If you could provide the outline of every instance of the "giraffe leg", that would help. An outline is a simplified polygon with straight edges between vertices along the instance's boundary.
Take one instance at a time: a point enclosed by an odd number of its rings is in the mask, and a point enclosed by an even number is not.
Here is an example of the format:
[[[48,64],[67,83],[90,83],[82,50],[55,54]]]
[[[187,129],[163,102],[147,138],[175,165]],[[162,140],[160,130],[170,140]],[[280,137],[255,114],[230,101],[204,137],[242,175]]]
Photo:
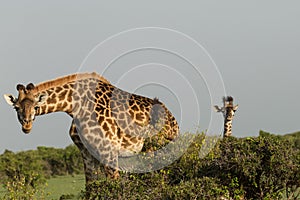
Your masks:
[[[99,158],[100,161],[99,161],[95,159],[102,167],[103,165],[103,171],[104,171],[107,178],[116,179],[120,178],[119,177],[118,162],[118,157],[117,152],[114,147],[114,146],[110,144],[111,143],[107,141],[99,145],[95,146],[92,145],[88,147],[91,151],[94,156],[98,158]],[[104,139],[103,139],[104,141],[106,140]]]
[[[76,126],[73,121],[69,132],[69,133],[72,140],[76,146],[77,146],[81,153],[83,160],[84,164],[84,168],[86,181],[86,186],[91,183],[99,179],[99,174],[101,174],[102,170],[101,171],[101,166],[98,160],[96,159],[90,154],[81,141],[80,137],[78,134],[76,127]]]
[[[86,115],[80,117],[85,120],[74,120],[73,126],[81,133],[80,137],[82,146],[84,143],[84,149],[88,149],[89,154],[94,160],[99,159],[97,161],[100,165],[104,167],[105,175],[109,178],[115,179],[119,177],[118,166],[118,144],[114,143],[111,137],[112,133],[108,130],[103,129],[99,124],[96,114],[91,114],[87,112]],[[86,126],[87,121],[94,126]]]
[[[115,180],[116,179],[118,179],[120,177],[119,172],[117,169],[112,168],[108,166],[104,166],[104,169],[107,177],[108,177]]]

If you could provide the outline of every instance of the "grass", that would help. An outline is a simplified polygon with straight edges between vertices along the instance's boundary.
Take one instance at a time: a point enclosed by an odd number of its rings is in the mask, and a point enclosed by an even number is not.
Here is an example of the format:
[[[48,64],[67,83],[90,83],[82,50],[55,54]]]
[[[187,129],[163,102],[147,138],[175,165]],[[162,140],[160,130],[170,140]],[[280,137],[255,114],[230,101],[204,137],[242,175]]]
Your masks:
[[[63,195],[71,195],[75,197],[72,199],[78,199],[79,193],[84,189],[85,185],[85,176],[83,175],[77,175],[73,176],[67,175],[69,176],[61,176],[53,178],[47,180],[47,186],[45,189],[44,193],[46,198],[44,199],[49,200],[57,200]],[[0,187],[0,199],[2,199],[5,193],[5,189],[2,187]]]
[[[5,190],[3,187],[0,187],[0,199],[2,199],[5,194],[6,191]]]
[[[48,181],[48,185],[45,190],[45,194],[49,194],[46,199],[52,200],[52,199],[56,200],[63,195],[68,195],[72,194],[76,196],[74,197],[78,196],[82,189],[83,191],[85,184],[85,179],[84,175],[76,175],[74,176],[63,176],[49,179]]]

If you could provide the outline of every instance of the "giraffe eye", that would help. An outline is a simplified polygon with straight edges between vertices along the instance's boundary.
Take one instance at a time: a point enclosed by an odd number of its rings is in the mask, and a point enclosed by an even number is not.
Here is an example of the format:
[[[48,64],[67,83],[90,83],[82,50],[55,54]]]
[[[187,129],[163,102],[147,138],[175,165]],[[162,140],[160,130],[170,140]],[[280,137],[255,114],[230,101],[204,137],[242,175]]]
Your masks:
[[[38,110],[39,108],[39,106],[34,107],[35,110]]]

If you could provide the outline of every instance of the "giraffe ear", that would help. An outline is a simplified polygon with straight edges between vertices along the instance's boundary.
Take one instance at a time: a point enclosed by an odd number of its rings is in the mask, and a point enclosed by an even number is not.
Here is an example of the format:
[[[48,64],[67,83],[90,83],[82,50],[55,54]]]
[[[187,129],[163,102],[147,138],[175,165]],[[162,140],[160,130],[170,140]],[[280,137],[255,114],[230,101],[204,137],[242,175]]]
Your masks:
[[[33,83],[29,83],[26,87],[27,90],[31,90],[35,88],[33,87],[35,87]]]
[[[46,93],[41,93],[41,95],[40,93],[38,97],[36,97],[37,104],[40,105],[44,104],[45,103],[48,96]]]
[[[233,108],[234,112],[238,109],[238,105],[235,105]]]
[[[218,107],[220,106],[215,105],[214,108],[215,112],[220,112],[222,110]]]
[[[224,112],[224,107],[222,107],[220,108],[219,106],[215,105],[214,108],[215,112]]]
[[[14,104],[17,100],[13,95],[9,94],[5,94],[4,97],[6,101],[9,105],[13,106]]]

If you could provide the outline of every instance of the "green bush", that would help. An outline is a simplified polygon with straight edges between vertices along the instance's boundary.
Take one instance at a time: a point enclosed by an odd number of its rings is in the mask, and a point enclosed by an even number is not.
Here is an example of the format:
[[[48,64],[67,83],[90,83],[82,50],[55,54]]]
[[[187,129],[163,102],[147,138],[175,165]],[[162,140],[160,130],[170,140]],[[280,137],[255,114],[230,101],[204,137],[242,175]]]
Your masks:
[[[38,147],[38,149],[16,153],[6,150],[0,157],[0,184],[2,184],[6,190],[5,199],[42,199],[44,189],[46,186],[46,179],[54,176],[78,173],[83,173],[83,164],[79,150],[73,144],[65,149],[59,149],[44,147]]]
[[[142,174],[123,174],[122,178],[118,181],[106,180],[105,177],[87,187],[88,193],[85,194],[86,198],[91,199],[220,199],[221,197],[229,199],[281,199],[285,197],[289,199],[296,199],[299,197],[300,177],[299,164],[300,166],[299,149],[296,142],[289,137],[277,136],[262,132],[259,137],[239,138],[230,137],[218,141],[213,149],[208,155],[203,158],[199,154],[202,144],[204,144],[204,135],[202,134],[197,135],[189,148],[181,158],[171,165],[161,170],[150,173]],[[217,138],[205,138],[212,143]]]
[[[37,159],[36,155],[34,151],[22,152],[15,154],[10,151],[5,151],[3,155],[1,156],[0,163],[2,175],[1,183],[2,183],[6,190],[5,199],[41,199],[36,196],[42,197],[38,193],[42,194],[43,187],[45,186],[45,178],[44,178],[41,166],[41,160]]]
[[[283,136],[274,135],[261,131],[258,137],[237,138],[230,137],[219,140],[214,137],[207,137],[203,134],[185,134],[179,142],[180,146],[190,144],[188,149],[179,149],[171,143],[168,147],[171,153],[162,158],[164,162],[173,158],[172,153],[185,150],[182,156],[172,164],[162,169],[149,173],[140,174],[122,173],[120,180],[110,180],[103,176],[97,181],[87,186],[87,191],[81,193],[82,198],[89,199],[213,199],[295,199],[299,199],[300,183],[300,163],[299,132]],[[43,187],[47,178],[53,176],[77,173],[83,173],[83,166],[80,153],[73,144],[65,149],[59,149],[44,147],[40,147],[35,151],[30,151],[15,153],[6,150],[0,157],[0,180],[7,190],[5,199],[39,199],[43,197]],[[213,147],[211,151],[206,153],[203,149],[203,144]],[[61,196],[61,199],[74,198],[71,194]],[[157,140],[148,142],[144,150],[151,148],[151,143]],[[151,165],[155,168],[153,161],[145,160],[147,165]],[[161,148],[161,142],[153,147]]]

